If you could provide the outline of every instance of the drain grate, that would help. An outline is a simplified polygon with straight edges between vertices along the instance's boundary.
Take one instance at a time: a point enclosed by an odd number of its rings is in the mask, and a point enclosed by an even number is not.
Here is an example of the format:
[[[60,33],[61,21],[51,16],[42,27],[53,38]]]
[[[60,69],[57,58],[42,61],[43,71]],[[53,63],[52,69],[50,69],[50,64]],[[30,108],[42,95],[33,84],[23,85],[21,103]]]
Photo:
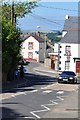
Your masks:
[[[65,109],[68,111],[80,111],[80,108],[68,108],[70,109]]]

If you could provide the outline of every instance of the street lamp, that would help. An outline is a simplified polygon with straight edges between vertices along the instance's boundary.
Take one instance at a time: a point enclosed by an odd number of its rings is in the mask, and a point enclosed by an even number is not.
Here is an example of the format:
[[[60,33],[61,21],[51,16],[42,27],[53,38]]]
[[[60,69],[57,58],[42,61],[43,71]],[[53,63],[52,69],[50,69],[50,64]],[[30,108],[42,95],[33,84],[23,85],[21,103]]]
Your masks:
[[[37,28],[40,28],[40,26],[37,26]]]

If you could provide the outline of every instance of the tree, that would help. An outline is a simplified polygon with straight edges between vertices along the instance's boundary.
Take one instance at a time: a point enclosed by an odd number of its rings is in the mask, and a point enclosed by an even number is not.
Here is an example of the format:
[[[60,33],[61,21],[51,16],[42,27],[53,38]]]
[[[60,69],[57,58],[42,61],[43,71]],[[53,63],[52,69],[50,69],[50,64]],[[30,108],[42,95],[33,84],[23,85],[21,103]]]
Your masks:
[[[2,6],[2,69],[3,75],[2,73],[3,80],[5,79],[12,80],[14,76],[14,72],[15,68],[18,64],[18,61],[20,57],[20,52],[22,40],[21,41],[20,34],[21,34],[20,29],[15,27],[16,24],[14,20],[14,24],[12,24],[11,19],[11,15],[12,5],[8,3],[4,3]],[[36,6],[36,2],[20,2],[18,3],[14,3],[14,15],[16,15],[18,17],[23,17],[30,12],[31,12],[32,9]]]
[[[54,41],[56,36],[56,34],[52,32],[47,34],[48,39],[51,39],[49,40]]]
[[[32,12],[31,10],[38,6],[37,3],[38,2],[12,2],[12,5],[10,3],[6,2],[4,2],[4,4],[2,6],[3,14],[7,19],[11,20],[11,14],[12,6],[14,7],[14,20],[16,16],[17,17],[20,18],[25,17],[25,15]]]
[[[61,39],[61,32],[58,31],[57,33],[53,33],[52,31],[52,33],[48,33],[47,35],[48,39],[49,39],[53,42],[59,42]]]
[[[20,55],[19,53],[20,51],[22,41],[20,37],[20,30],[19,29],[15,29],[15,25],[12,25],[11,21],[6,19],[5,17],[2,17],[2,22],[3,20],[2,25],[2,72],[9,75],[12,71],[14,71],[15,68],[18,62],[18,59]]]

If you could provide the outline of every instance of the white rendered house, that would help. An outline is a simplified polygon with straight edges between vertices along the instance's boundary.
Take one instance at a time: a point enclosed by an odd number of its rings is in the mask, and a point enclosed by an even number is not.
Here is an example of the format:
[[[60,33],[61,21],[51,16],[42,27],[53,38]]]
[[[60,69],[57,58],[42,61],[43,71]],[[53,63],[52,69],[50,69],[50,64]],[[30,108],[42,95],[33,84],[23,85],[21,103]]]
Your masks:
[[[58,47],[59,59],[58,57],[59,62],[58,67],[59,65],[59,70],[62,71],[66,70],[73,71],[78,74],[80,74],[80,51],[79,53],[80,49],[80,40],[79,36],[80,30],[79,31],[78,21],[80,20],[79,17],[69,17],[71,16],[67,17],[66,21],[65,22],[64,28],[61,41],[60,42]]]
[[[24,57],[22,58],[28,60],[37,61],[38,62],[42,60],[43,62],[44,60],[44,39],[43,39],[39,36],[33,35],[32,35],[25,37],[25,38],[22,44],[21,55]]]

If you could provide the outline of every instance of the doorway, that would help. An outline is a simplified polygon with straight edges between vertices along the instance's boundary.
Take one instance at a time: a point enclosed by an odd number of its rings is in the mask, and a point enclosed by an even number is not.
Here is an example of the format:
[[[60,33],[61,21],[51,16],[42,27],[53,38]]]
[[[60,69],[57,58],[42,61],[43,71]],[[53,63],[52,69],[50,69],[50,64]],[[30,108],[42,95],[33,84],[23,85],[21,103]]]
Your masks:
[[[76,73],[79,73],[80,75],[80,61],[76,61]]]
[[[55,70],[55,61],[53,60],[51,60],[51,69]]]

